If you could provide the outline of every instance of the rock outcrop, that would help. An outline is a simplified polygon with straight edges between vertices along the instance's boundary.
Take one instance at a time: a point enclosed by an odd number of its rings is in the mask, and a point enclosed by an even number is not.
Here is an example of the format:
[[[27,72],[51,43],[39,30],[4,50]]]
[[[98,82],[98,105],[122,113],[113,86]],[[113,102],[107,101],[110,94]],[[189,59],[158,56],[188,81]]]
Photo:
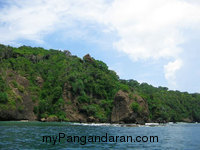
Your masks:
[[[149,111],[147,102],[139,96],[137,95],[133,95],[131,96],[127,93],[120,90],[115,96],[114,102],[114,106],[112,111],[111,120],[112,123],[135,123],[144,124],[144,123],[149,121],[148,115],[149,117]],[[137,110],[136,107],[134,111],[134,108],[132,106],[133,103],[137,104]]]
[[[5,120],[28,120],[33,121],[31,120],[36,120],[37,118],[33,111],[35,105],[33,101],[32,100],[31,96],[27,91],[27,90],[29,86],[29,81],[24,77],[12,71],[7,71],[7,74],[12,74],[12,76],[7,75],[6,82],[10,85],[10,89],[11,87],[13,97],[16,97],[17,100],[15,102],[13,101],[14,104],[13,105],[9,105],[3,109],[1,107],[0,110],[0,121]],[[13,83],[14,83],[19,86],[18,87],[14,86]],[[16,82],[13,82],[14,81]]]
[[[86,116],[83,114],[81,114],[79,108],[77,100],[70,91],[72,91],[72,86],[70,84],[66,83],[64,84],[63,95],[62,95],[65,102],[64,109],[65,112],[67,117],[70,120],[68,121],[75,122],[87,122],[87,116]]]
[[[86,54],[83,58],[85,61],[92,62],[94,61],[92,57],[88,54]]]
[[[58,117],[56,116],[50,116],[46,118],[41,118],[40,121],[45,122],[55,122],[59,121]]]

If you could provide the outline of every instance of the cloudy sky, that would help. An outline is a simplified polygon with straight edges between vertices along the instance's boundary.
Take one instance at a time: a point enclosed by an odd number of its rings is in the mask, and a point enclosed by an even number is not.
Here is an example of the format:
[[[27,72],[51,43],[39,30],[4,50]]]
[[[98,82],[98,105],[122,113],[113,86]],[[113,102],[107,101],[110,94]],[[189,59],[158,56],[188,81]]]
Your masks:
[[[146,82],[155,86],[166,86],[170,88],[168,89],[192,92],[200,92],[200,0],[26,0],[0,0],[0,43],[8,45],[17,46],[25,45],[65,50],[69,50],[75,55],[82,57],[89,52],[94,59],[102,60],[108,65],[110,69],[115,70],[120,77],[124,79],[134,79],[140,82]]]

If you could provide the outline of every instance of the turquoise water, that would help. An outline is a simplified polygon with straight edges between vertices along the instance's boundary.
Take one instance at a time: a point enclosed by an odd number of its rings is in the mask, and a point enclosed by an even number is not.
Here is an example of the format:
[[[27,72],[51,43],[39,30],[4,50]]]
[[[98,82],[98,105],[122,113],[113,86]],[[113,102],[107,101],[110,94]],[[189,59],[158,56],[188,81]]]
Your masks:
[[[163,149],[192,150],[200,150],[200,124],[186,124],[188,123],[169,124],[152,127],[146,126],[134,127],[130,127],[111,125],[106,124],[102,125],[96,124],[97,125],[82,124],[66,123],[62,123],[26,122],[0,122],[0,149],[8,149],[12,150],[15,149],[92,149],[90,150],[111,149],[115,150],[132,149],[141,150],[145,149],[152,150],[158,149],[163,150]],[[138,136],[147,136],[144,138],[151,136],[158,136],[158,142],[149,142],[151,141],[143,142],[108,142],[87,142],[82,146],[80,141],[73,142],[69,142],[64,138],[61,139],[60,142],[56,141],[54,146],[53,142],[48,141],[43,143],[43,136],[58,136],[60,132],[66,136],[105,136],[107,132],[107,136],[127,136],[127,135],[135,137]]]

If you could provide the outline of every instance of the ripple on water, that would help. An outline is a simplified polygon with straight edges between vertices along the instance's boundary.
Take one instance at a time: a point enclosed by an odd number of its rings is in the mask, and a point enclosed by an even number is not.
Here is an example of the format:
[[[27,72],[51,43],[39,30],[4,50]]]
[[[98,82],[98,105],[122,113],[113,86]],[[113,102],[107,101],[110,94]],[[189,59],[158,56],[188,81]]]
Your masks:
[[[177,124],[170,123],[166,124],[160,124],[156,126],[146,125],[130,125],[108,124],[94,124],[72,123],[60,123],[56,122],[54,123],[32,122],[0,122],[0,148],[9,149],[72,149],[111,149],[148,149],[152,150],[157,149],[200,149],[200,141],[199,143],[200,135],[200,124],[177,123]],[[62,132],[67,135],[76,136],[74,135],[83,136],[105,136],[106,132],[110,136],[127,136],[127,135],[135,137],[138,136],[159,136],[159,143],[141,143],[122,143],[118,142],[108,143],[88,143],[85,145],[81,145],[78,142],[74,143],[68,143],[64,140],[59,143],[52,145],[52,143],[42,143],[42,136],[53,136],[57,135]]]

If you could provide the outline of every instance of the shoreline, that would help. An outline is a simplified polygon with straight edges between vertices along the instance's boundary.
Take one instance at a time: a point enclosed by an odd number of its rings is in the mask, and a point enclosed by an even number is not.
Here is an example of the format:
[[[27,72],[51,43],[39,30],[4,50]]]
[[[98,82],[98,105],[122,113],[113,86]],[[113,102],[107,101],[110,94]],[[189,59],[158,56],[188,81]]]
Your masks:
[[[37,121],[20,120],[11,120],[9,121],[0,121],[0,123],[3,122],[10,122],[27,123],[45,123],[43,124],[48,123],[63,123],[69,125],[73,125],[77,126],[75,125],[86,126],[105,126],[122,127],[151,127],[164,126],[168,125],[183,124],[199,124],[199,122],[175,122],[159,123],[154,123],[156,122],[141,124],[133,124],[135,123],[129,124],[113,123],[88,123],[72,122],[61,121],[59,122],[60,121],[54,122],[56,121],[52,122],[45,122],[39,121],[35,120]]]

